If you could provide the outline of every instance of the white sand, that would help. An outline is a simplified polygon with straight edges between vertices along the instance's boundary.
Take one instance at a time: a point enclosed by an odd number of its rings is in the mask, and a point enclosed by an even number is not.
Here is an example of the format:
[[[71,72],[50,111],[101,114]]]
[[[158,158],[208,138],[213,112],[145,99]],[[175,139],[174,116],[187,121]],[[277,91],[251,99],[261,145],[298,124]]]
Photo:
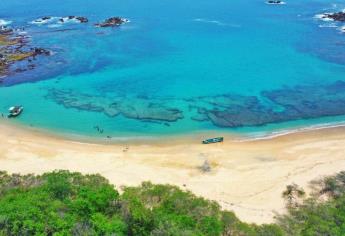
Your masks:
[[[107,178],[118,187],[122,185],[137,185],[144,181],[151,181],[155,183],[167,183],[177,185],[206,198],[218,201],[225,209],[234,210],[240,219],[248,222],[263,223],[273,222],[275,214],[284,212],[284,201],[280,196],[286,185],[294,183],[307,188],[309,181],[322,176],[345,170],[345,128],[333,128],[322,130],[291,134],[266,140],[239,142],[226,140],[224,144],[202,145],[186,140],[186,144],[177,143],[135,144],[127,144],[129,150],[124,152],[126,145],[120,144],[114,145],[79,143],[24,129],[14,127],[0,122],[0,170],[5,170],[11,173],[41,173],[58,169],[65,169],[87,173],[99,173]],[[204,174],[199,171],[198,167],[202,165],[206,158],[212,165],[211,173]]]

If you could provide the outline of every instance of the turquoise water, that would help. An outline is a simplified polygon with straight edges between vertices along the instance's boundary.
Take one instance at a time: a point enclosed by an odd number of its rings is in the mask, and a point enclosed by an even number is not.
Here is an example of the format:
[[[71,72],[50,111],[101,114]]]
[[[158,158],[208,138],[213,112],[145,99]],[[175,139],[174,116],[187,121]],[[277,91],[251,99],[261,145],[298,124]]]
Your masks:
[[[345,8],[345,4],[340,1],[288,1],[286,5],[277,6],[265,4],[262,0],[216,1],[128,0],[113,1],[107,0],[76,0],[63,2],[55,0],[1,0],[0,5],[0,19],[11,20],[13,28],[25,26],[25,30],[31,37],[31,44],[53,50],[54,56],[38,59],[36,69],[7,77],[0,89],[0,109],[4,114],[10,105],[19,104],[25,106],[25,111],[20,118],[14,121],[37,127],[65,133],[72,133],[90,136],[146,136],[181,134],[209,130],[241,133],[268,132],[311,125],[345,121],[345,86],[338,81],[345,82],[345,34],[341,34],[336,28],[330,27],[314,18],[315,14],[327,11],[337,11]],[[56,27],[48,24],[39,26],[27,23],[46,15],[55,16],[82,15],[89,18],[89,24],[66,24]],[[132,20],[119,28],[96,29],[92,24],[113,16],[121,16]],[[104,132],[100,133],[94,126],[99,126]],[[219,118],[227,117],[226,123]]]

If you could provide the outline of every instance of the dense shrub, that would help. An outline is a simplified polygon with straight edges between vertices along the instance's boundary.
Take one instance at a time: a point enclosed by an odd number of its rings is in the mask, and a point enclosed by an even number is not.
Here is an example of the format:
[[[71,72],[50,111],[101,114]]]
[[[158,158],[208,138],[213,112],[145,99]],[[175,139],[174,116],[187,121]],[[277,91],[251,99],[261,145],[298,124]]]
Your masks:
[[[289,185],[283,195],[287,200],[288,214],[278,217],[277,224],[263,225],[254,225],[241,222],[232,212],[222,211],[217,203],[196,196],[189,192],[170,185],[155,185],[149,182],[145,182],[139,187],[124,187],[122,195],[104,178],[98,175],[83,175],[79,173],[71,173],[67,171],[57,171],[39,176],[29,175],[9,175],[5,172],[0,172],[0,235],[90,235],[136,235],[178,236],[197,235],[256,236],[303,235],[345,235],[345,172],[313,183],[315,189],[313,197],[299,201],[298,197],[304,197],[303,190],[295,185]]]

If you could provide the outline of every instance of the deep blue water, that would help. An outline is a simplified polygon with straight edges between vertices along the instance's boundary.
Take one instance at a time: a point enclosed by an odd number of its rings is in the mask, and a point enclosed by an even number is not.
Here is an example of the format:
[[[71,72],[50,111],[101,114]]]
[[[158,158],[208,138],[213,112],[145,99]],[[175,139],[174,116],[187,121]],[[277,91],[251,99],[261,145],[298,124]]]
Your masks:
[[[287,4],[279,6],[265,4],[262,0],[215,1],[197,0],[180,1],[162,0],[73,0],[69,1],[45,0],[0,0],[0,19],[12,21],[11,27],[25,27],[25,31],[31,36],[31,45],[46,48],[54,52],[53,56],[38,59],[36,69],[6,77],[0,91],[0,109],[4,114],[10,105],[19,104],[25,106],[25,112],[16,122],[56,131],[93,136],[122,136],[178,134],[209,130],[244,133],[273,131],[315,124],[344,121],[345,109],[345,86],[340,82],[345,82],[345,35],[334,27],[319,27],[329,24],[313,18],[317,14],[329,11],[339,11],[345,9],[345,2],[324,0],[307,1],[287,0]],[[87,24],[35,25],[28,23],[42,16],[65,16],[69,15],[86,16],[91,21]],[[92,25],[112,16],[120,16],[130,19],[130,23],[114,28],[97,28]],[[98,126],[105,131],[100,134],[94,126]]]

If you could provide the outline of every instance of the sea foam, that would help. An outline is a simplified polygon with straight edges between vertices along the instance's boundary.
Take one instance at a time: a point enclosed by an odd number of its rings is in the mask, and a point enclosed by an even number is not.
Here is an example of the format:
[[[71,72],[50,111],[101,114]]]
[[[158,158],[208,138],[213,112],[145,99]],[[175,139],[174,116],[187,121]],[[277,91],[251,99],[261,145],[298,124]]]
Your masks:
[[[39,18],[34,20],[28,23],[40,26],[41,25],[46,25],[50,28],[54,28],[62,26],[64,24],[72,24],[81,23],[78,19],[74,18],[64,17],[53,16],[55,17],[50,17],[47,19],[43,18]]]
[[[226,26],[233,27],[238,28],[236,27],[241,27],[240,25],[236,24],[230,24],[226,23],[216,20],[212,20],[200,18],[197,18],[192,20],[196,22],[207,23],[214,24],[220,26]]]
[[[333,122],[329,123],[326,123],[314,125],[298,128],[287,129],[273,132],[269,132],[255,133],[246,137],[235,140],[235,141],[240,142],[244,142],[260,140],[267,140],[296,133],[301,133],[310,131],[314,131],[327,129],[345,127],[345,122]]]
[[[48,19],[43,19],[41,18],[34,20],[30,22],[29,23],[37,25],[42,25],[57,21],[62,17],[52,17]]]
[[[0,19],[0,26],[6,26],[12,23],[12,21],[7,21],[3,19]]]

